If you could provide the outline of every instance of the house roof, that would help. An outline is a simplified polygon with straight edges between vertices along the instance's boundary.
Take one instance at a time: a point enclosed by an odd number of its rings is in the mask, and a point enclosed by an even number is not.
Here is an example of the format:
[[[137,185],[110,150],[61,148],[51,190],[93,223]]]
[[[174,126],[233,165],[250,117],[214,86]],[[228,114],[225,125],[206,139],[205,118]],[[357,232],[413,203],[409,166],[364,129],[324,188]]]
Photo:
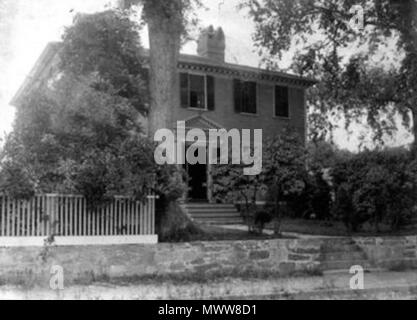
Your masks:
[[[62,43],[58,42],[49,42],[31,70],[18,90],[15,94],[10,103],[11,105],[15,106],[19,105],[22,99],[29,94],[29,92],[39,84],[47,77],[59,50],[61,47]]]
[[[318,82],[313,79],[298,76],[286,73],[263,69],[242,65],[227,63],[223,63],[202,57],[194,55],[180,54],[179,69],[202,71],[247,79],[275,82],[285,84],[290,86],[309,87],[314,85]]]
[[[256,80],[272,82],[290,86],[303,87],[307,88],[317,83],[314,79],[302,77],[286,73],[230,63],[217,61],[196,55],[184,54],[180,54],[179,63],[179,69],[185,71],[196,71],[240,78],[247,80]],[[44,79],[46,79],[52,67],[54,59],[56,61],[57,55],[62,46],[62,42],[49,42],[46,47],[10,103],[13,106],[19,105],[20,101]],[[149,50],[145,49],[143,54],[145,58],[149,58]]]

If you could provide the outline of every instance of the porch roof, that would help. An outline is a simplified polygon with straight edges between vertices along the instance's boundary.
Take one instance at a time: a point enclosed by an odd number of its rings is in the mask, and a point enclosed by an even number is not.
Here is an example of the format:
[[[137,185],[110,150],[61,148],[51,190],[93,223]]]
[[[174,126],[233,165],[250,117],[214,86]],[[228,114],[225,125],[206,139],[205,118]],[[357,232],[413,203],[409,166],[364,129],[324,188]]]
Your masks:
[[[189,118],[185,120],[185,126],[187,130],[194,129],[201,129],[207,131],[211,129],[217,129],[219,130],[224,128],[224,126],[223,126],[203,115],[199,114]]]

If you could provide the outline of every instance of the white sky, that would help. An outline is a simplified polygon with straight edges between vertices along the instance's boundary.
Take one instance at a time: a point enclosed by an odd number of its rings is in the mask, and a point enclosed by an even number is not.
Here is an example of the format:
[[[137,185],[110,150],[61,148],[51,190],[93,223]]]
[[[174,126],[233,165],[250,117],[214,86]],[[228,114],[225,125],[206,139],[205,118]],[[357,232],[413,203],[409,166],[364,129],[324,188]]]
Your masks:
[[[6,132],[10,132],[14,118],[14,109],[9,102],[33,66],[48,42],[60,40],[64,27],[70,25],[74,16],[78,12],[91,13],[105,9],[105,4],[114,1],[93,0],[0,0],[0,139]],[[259,65],[260,58],[255,54],[256,50],[253,45],[251,37],[255,27],[252,22],[243,12],[239,12],[235,7],[240,0],[204,0],[206,9],[201,9],[198,15],[203,25],[222,26],[226,34],[227,48],[226,60],[230,62],[255,66]],[[345,133],[339,132],[336,139],[342,147],[353,149],[357,146],[357,140],[354,136],[349,142]],[[194,43],[189,43],[184,48],[183,52],[190,53],[195,53],[196,47]],[[411,142],[410,138],[405,136],[404,131],[399,139],[401,143]],[[148,43],[145,34],[143,40],[145,47]]]

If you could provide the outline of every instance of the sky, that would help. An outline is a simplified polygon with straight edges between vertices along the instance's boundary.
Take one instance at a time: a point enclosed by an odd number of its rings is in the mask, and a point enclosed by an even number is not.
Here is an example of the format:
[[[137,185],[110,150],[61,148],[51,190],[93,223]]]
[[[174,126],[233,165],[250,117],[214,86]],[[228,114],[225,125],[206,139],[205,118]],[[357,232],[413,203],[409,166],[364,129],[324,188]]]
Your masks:
[[[91,13],[103,10],[114,1],[92,0],[0,0],[0,138],[12,130],[15,111],[9,103],[13,96],[28,74],[48,42],[60,40],[65,27],[71,24],[75,15],[79,12]],[[201,26],[213,25],[222,27],[226,35],[227,50],[225,59],[229,62],[259,67],[261,58],[256,54],[256,49],[253,44],[252,35],[254,31],[254,24],[245,12],[238,11],[236,7],[240,0],[203,0],[204,8],[200,9],[197,14],[201,22]],[[336,131],[335,140],[341,147],[356,150],[358,143],[357,138],[361,130],[367,129],[358,127],[353,129],[355,134],[348,134],[342,130]],[[190,42],[184,46],[183,53],[196,54],[196,42]],[[398,135],[396,143],[407,143],[412,142],[404,130]],[[288,58],[284,58],[280,66],[285,67],[290,62]],[[143,45],[148,46],[146,30],[143,35]]]

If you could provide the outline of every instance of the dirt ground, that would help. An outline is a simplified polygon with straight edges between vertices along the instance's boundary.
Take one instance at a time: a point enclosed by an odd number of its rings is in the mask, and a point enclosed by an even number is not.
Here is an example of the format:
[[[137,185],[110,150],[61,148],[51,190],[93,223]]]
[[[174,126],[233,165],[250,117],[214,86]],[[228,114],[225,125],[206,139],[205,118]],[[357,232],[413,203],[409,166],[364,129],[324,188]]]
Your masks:
[[[180,285],[168,282],[164,283],[149,283],[141,285],[123,285],[100,283],[87,286],[74,286],[60,290],[36,288],[27,289],[16,287],[0,287],[0,299],[17,299],[66,300],[70,299],[83,300],[174,300],[189,299],[193,300],[212,299],[222,299],[226,300],[233,299],[243,300],[248,299],[272,300],[315,299],[353,299],[406,299],[417,300],[417,275],[416,271],[398,272],[385,272],[365,273],[364,278],[364,290],[351,290],[350,285],[352,275],[347,272],[325,274],[321,276],[267,279],[235,279],[231,278],[209,283],[188,283]]]

